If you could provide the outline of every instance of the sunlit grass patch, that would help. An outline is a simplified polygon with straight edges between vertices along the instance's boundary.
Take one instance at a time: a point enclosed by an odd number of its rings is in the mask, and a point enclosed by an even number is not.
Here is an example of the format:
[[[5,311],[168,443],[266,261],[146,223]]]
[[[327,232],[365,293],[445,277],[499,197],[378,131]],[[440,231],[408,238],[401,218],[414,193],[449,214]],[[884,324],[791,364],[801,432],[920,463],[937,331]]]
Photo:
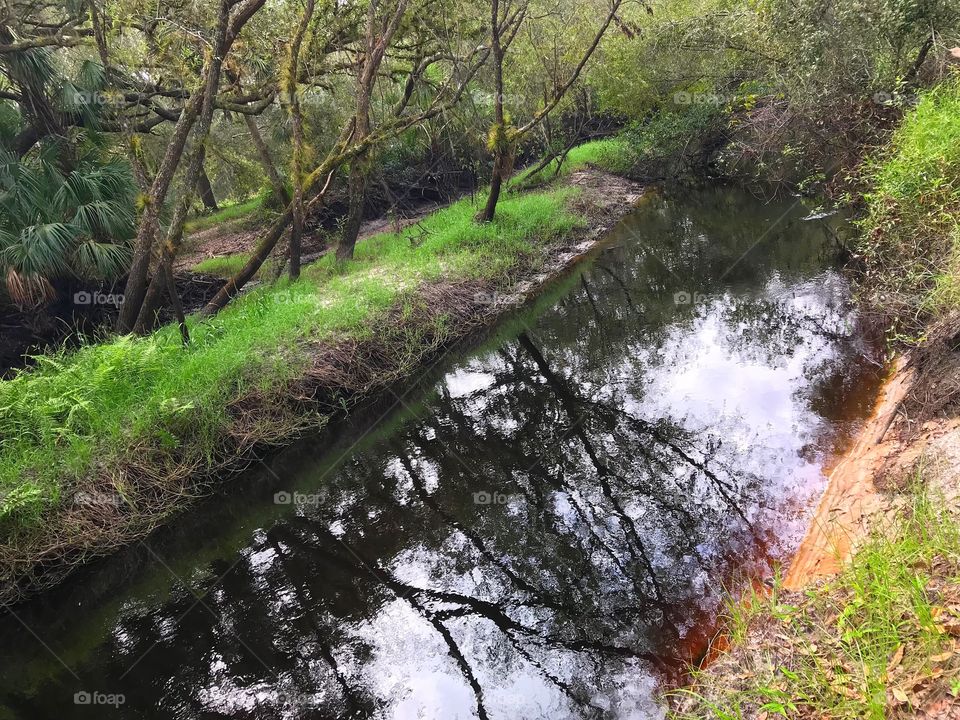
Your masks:
[[[120,482],[113,471],[128,458],[148,451],[177,457],[179,462],[203,468],[217,451],[230,420],[229,406],[252,390],[267,393],[300,376],[310,360],[304,341],[368,338],[375,319],[383,316],[421,283],[441,279],[449,281],[484,279],[507,285],[521,272],[537,266],[547,242],[584,222],[566,208],[573,191],[561,188],[544,192],[507,197],[500,203],[494,223],[474,223],[475,206],[467,198],[398,233],[379,234],[358,244],[354,261],[336,263],[331,255],[305,268],[301,281],[264,284],[242,295],[211,319],[187,318],[192,342],[183,349],[176,326],[167,326],[144,338],[128,336],[41,358],[37,367],[0,383],[0,530],[7,539],[39,524],[47,511],[69,500],[79,481],[96,475],[106,482]]]
[[[263,208],[266,197],[263,193],[245,201],[224,205],[214,212],[196,217],[187,221],[184,229],[187,234],[201,231],[243,218],[252,216]]]
[[[230,277],[237,273],[250,259],[250,253],[237,253],[235,254],[207,258],[196,264],[191,268],[193,272],[209,274],[224,277]]]
[[[571,149],[562,161],[554,160],[549,163],[533,177],[531,172],[534,168],[530,167],[517,173],[511,180],[510,187],[520,187],[541,182],[545,182],[555,177],[567,175],[571,172],[590,166],[616,174],[628,174],[638,161],[638,154],[632,143],[624,135],[586,142]]]

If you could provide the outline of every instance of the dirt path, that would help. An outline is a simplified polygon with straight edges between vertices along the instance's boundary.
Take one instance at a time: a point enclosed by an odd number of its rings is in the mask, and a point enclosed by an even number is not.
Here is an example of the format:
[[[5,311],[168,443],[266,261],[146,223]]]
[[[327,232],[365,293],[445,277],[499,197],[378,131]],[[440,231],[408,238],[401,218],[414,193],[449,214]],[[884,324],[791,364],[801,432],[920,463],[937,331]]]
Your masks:
[[[262,223],[251,227],[248,221],[227,221],[222,225],[199,231],[190,235],[175,262],[176,270],[189,270],[200,262],[211,258],[251,252],[266,228]],[[404,228],[419,221],[424,217],[446,205],[431,202],[420,205],[396,219],[389,216],[382,216],[365,221],[361,226],[359,241],[381,233]],[[302,249],[303,261],[308,262],[323,254],[327,248],[327,232],[309,232],[304,235]]]

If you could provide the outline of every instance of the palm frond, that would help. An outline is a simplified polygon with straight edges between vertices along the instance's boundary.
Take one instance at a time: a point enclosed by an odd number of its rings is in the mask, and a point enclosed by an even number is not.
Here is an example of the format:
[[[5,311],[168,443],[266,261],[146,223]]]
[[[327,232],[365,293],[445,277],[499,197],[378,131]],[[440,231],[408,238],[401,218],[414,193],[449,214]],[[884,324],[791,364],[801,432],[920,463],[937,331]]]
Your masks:
[[[2,257],[6,264],[23,273],[42,275],[53,274],[67,274],[70,270],[68,256],[73,246],[77,232],[75,228],[65,223],[54,222],[32,225],[23,229],[20,234],[19,243],[13,244],[4,250]]]

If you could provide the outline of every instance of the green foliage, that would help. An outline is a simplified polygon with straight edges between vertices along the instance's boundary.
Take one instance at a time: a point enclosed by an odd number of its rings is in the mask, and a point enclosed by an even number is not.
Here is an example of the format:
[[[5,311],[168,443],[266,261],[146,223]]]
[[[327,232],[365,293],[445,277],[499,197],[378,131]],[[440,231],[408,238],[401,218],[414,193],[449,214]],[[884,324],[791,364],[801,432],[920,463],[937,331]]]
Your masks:
[[[0,384],[0,525],[6,535],[26,531],[70,493],[76,481],[103,467],[117,466],[137,448],[162,449],[160,455],[204,465],[229,423],[228,404],[255,389],[270,390],[297,376],[309,360],[304,345],[311,341],[368,337],[372,322],[425,280],[487,278],[506,283],[522,265],[536,266],[544,242],[575,227],[581,221],[565,209],[571,191],[561,189],[503,199],[494,222],[480,225],[472,220],[477,208],[467,198],[396,234],[382,234],[357,244],[355,260],[337,263],[331,255],[305,269],[300,282],[263,286],[238,298],[214,318],[205,321],[189,318],[191,345],[183,349],[176,326],[168,326],[143,339],[129,336],[38,359],[38,366]]]
[[[960,38],[960,5],[947,0],[760,0],[753,3],[724,0],[668,0],[651,6],[652,13],[639,9],[624,13],[625,30],[605,38],[603,62],[589,73],[601,107],[643,124],[651,114],[684,117],[684,106],[700,103],[726,115],[727,152],[717,157],[723,168],[739,175],[748,173],[796,185],[813,177],[827,180],[859,163],[864,147],[877,145],[893,108],[878,99],[909,91],[907,84],[931,75],[917,66],[918,59],[932,59]],[[709,148],[713,124],[693,125],[683,130],[692,144]],[[927,57],[925,53],[933,36],[939,41]]]
[[[116,277],[123,273],[128,263],[135,219],[133,210],[134,186],[128,165],[117,161],[102,163],[87,161],[65,174],[45,152],[34,159],[22,160],[12,153],[0,151],[0,274],[5,280],[7,293],[24,305],[36,304],[50,295],[51,281],[68,276],[96,279]]]
[[[710,151],[717,142],[717,138],[723,131],[727,118],[723,108],[711,103],[689,105],[677,110],[665,110],[652,116],[648,121],[634,125],[626,134],[632,143],[644,167],[643,173],[659,177],[681,174],[695,167],[701,167],[709,161]]]
[[[867,297],[903,323],[901,333],[912,335],[919,333],[924,320],[941,316],[958,307],[958,279],[960,275],[960,76],[925,93],[894,134],[888,147],[867,165],[864,177],[872,189],[866,194],[867,212],[862,224],[864,234],[859,247],[867,267]]]

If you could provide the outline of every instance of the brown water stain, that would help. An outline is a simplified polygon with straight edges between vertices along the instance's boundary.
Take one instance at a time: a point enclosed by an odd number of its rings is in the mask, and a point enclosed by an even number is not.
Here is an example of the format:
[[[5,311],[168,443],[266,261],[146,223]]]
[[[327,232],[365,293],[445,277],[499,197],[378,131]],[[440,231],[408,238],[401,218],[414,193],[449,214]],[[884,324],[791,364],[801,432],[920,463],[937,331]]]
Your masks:
[[[836,574],[843,566],[859,543],[869,534],[872,518],[888,507],[874,485],[874,477],[895,451],[895,443],[884,438],[910,385],[913,375],[901,359],[894,364],[890,376],[882,388],[872,413],[847,451],[841,455],[829,474],[829,481],[802,542],[791,563],[784,579],[784,587],[789,590],[800,590],[816,578]]]

